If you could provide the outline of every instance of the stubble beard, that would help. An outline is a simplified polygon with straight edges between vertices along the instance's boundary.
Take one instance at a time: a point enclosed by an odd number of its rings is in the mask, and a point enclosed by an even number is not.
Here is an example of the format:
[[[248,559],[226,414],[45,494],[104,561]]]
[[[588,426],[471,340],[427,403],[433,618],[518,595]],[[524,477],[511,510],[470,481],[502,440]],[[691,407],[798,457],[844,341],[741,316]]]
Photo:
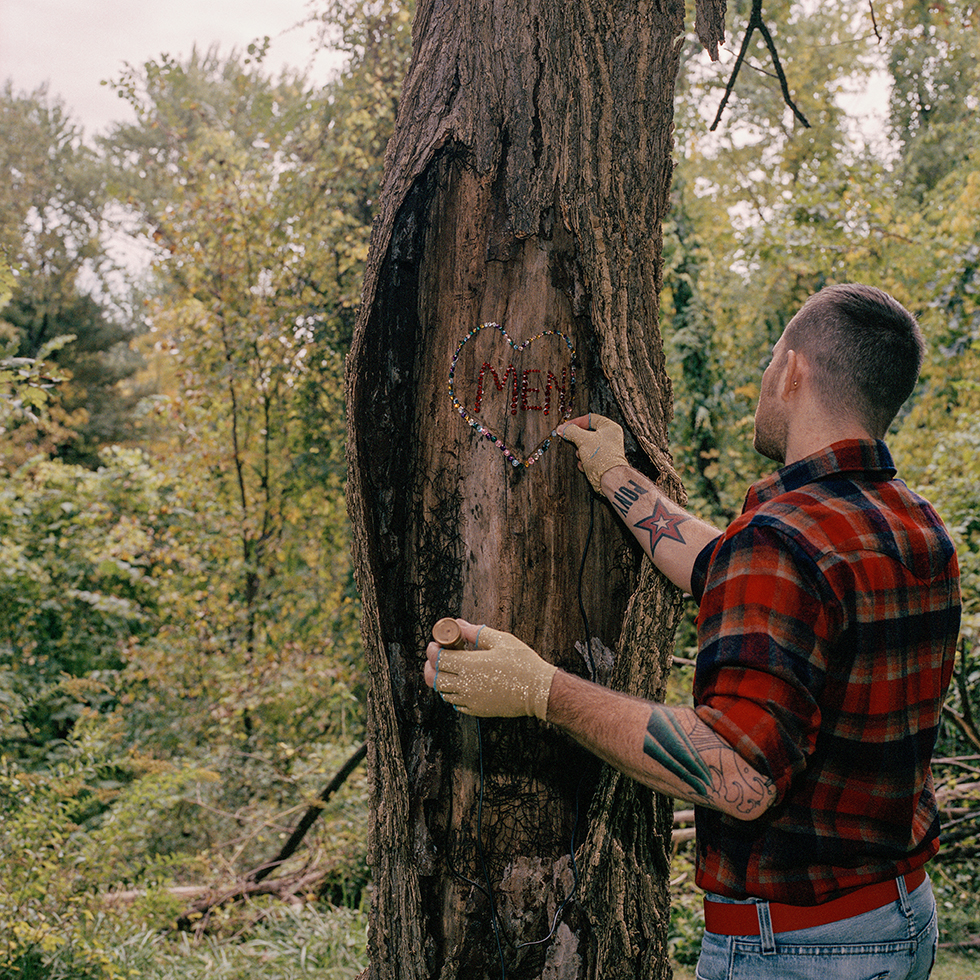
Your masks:
[[[760,415],[758,409],[755,418],[755,424],[753,442],[754,447],[757,452],[781,466],[785,463],[786,454],[787,430],[785,420],[771,416]]]

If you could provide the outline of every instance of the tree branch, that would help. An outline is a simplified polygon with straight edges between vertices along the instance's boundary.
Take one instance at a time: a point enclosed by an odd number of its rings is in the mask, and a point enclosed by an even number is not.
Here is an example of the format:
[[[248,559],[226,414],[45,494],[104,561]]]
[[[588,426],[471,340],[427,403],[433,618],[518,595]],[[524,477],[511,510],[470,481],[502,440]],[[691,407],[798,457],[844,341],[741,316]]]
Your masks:
[[[276,857],[269,862],[254,869],[246,876],[246,882],[259,882],[269,875],[274,869],[282,865],[295,851],[310,828],[322,812],[324,805],[329,799],[345,782],[365,757],[367,749],[366,741],[356,749],[320,794],[317,802],[309,806]]]
[[[966,641],[964,637],[960,643],[960,669],[957,675],[957,686],[959,691],[962,711],[962,720],[961,724],[970,741],[975,747],[980,748],[980,731],[972,714],[970,694],[967,683],[968,672]]]
[[[975,938],[973,939],[957,942],[944,942],[938,944],[938,948],[955,950],[956,949],[980,948],[980,938]]]
[[[869,7],[873,29],[876,37],[879,43],[882,41],[882,36],[878,27],[875,14],[873,0],[869,0]]]
[[[241,882],[223,891],[217,892],[209,889],[201,899],[196,902],[176,920],[177,930],[189,932],[192,928],[199,932],[205,928],[212,911],[230,902],[234,902],[261,895],[273,895],[282,900],[288,900],[298,893],[309,888],[322,879],[324,873],[317,870],[307,871],[294,877],[263,882],[247,881]]]
[[[974,726],[969,723],[965,717],[947,705],[943,705],[943,713],[953,720],[960,729],[963,734],[976,748],[980,748],[980,738]]]
[[[200,928],[212,910],[230,902],[239,901],[259,894],[273,894],[284,900],[320,880],[322,874],[317,871],[305,871],[291,878],[263,882],[271,872],[282,865],[296,850],[310,828],[322,812],[326,802],[345,782],[365,757],[368,743],[363,743],[352,754],[320,794],[316,803],[310,805],[275,858],[251,871],[237,884],[219,892],[209,891],[178,918],[177,929],[187,930],[193,927]]]
[[[754,32],[758,29],[764,40],[772,58],[776,76],[780,83],[784,101],[804,127],[810,128],[810,124],[796,104],[790,93],[787,80],[781,65],[773,38],[762,17],[762,0],[753,0],[752,9],[742,44],[715,118],[710,128],[712,132],[716,130],[728,101],[733,91],[736,79],[747,54],[749,44]]]

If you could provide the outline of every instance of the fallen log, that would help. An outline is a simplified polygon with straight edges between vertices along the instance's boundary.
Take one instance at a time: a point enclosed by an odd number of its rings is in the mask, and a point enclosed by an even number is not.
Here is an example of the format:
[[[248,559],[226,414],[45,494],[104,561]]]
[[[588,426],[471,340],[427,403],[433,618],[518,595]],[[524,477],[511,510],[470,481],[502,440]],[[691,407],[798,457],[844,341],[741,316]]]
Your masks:
[[[203,931],[213,911],[229,903],[241,901],[256,897],[270,895],[290,904],[299,904],[297,896],[315,886],[324,876],[322,871],[314,869],[292,877],[260,881],[243,881],[222,890],[209,890],[176,920],[176,928],[181,931]]]
[[[229,903],[263,895],[273,895],[285,901],[295,901],[298,894],[309,889],[324,877],[322,872],[307,869],[291,877],[266,880],[270,874],[292,856],[332,795],[337,792],[365,757],[368,746],[364,743],[355,750],[314,802],[308,807],[278,854],[271,860],[253,869],[239,882],[220,890],[209,889],[177,919],[176,926],[180,931],[203,930],[212,911]]]

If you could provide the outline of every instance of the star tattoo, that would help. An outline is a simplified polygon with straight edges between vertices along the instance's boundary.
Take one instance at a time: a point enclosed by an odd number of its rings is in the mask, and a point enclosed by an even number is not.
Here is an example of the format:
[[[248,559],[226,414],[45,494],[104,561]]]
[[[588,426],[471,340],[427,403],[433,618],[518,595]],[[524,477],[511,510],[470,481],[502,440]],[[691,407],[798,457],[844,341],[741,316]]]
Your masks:
[[[678,529],[680,524],[689,519],[686,515],[672,513],[666,509],[662,500],[657,500],[653,513],[634,525],[635,528],[648,531],[650,535],[650,553],[652,557],[660,541],[666,538],[684,544],[685,540]]]

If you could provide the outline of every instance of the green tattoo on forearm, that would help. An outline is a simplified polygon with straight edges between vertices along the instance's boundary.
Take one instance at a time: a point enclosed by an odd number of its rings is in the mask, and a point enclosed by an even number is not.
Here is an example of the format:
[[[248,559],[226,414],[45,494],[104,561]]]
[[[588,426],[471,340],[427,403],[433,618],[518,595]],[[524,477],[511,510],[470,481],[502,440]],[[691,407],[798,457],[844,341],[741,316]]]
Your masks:
[[[644,741],[644,753],[663,768],[692,790],[692,795],[710,805],[720,806],[752,819],[771,797],[772,782],[757,772],[722,739],[693,715],[678,714],[662,706],[656,706],[651,712]]]
[[[712,789],[711,772],[686,732],[681,728],[672,716],[655,708],[649,717],[643,752],[701,795],[707,797]]]

